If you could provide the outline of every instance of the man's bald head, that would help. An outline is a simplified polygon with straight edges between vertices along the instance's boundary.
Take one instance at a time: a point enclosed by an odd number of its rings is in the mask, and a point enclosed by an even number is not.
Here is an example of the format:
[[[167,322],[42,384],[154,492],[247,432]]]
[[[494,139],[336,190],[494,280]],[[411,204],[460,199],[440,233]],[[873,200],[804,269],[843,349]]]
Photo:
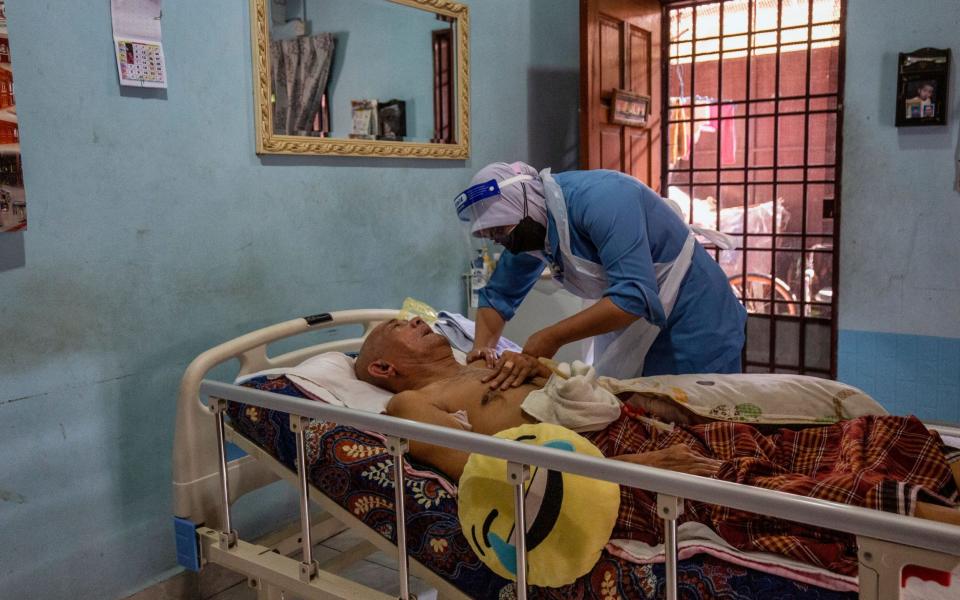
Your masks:
[[[355,371],[358,379],[395,393],[415,388],[427,377],[435,373],[438,365],[449,366],[450,362],[456,365],[450,346],[446,339],[432,331],[428,324],[418,317],[408,321],[394,319],[381,324],[372,330],[365,340],[355,363]]]
[[[383,329],[386,323],[382,323],[372,330],[365,339],[355,362],[355,372],[358,379],[379,387],[382,386],[382,381],[374,377],[371,373],[371,366],[376,362],[384,359],[385,355]]]

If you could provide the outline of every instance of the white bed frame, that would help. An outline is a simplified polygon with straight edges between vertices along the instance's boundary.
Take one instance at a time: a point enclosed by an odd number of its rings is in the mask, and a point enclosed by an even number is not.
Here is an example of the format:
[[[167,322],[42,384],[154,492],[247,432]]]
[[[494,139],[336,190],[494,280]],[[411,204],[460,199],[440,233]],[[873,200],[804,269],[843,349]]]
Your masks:
[[[621,462],[599,459],[378,415],[203,379],[215,367],[237,358],[240,375],[297,364],[310,357],[326,351],[357,351],[372,327],[399,314],[394,310],[349,310],[294,319],[249,333],[201,353],[186,369],[179,391],[173,465],[174,515],[195,527],[193,544],[198,555],[194,568],[213,562],[246,575],[261,600],[279,599],[284,592],[306,599],[387,599],[386,594],[338,576],[337,572],[377,550],[397,555],[401,598],[409,598],[408,569],[437,589],[440,597],[463,599],[468,597],[366,525],[307,483],[305,469],[295,473],[228,426],[222,417],[228,400],[287,412],[298,443],[298,464],[304,464],[304,426],[313,418],[383,433],[394,458],[395,491],[403,490],[403,457],[407,438],[428,441],[437,445],[499,457],[508,460],[508,475],[514,485],[517,523],[524,523],[523,486],[530,465],[583,475],[656,492],[666,534],[667,598],[676,598],[676,520],[685,497],[857,535],[861,600],[892,600],[899,597],[901,568],[909,563],[952,572],[960,565],[960,527]],[[229,506],[234,499],[279,479],[286,479],[299,488],[301,509],[299,530],[256,545],[242,541],[232,527]],[[274,357],[267,356],[267,345],[290,337],[327,328],[360,324],[364,329],[359,337],[314,345]],[[322,565],[312,560],[312,544],[347,529],[355,531],[365,541]],[[526,598],[526,556],[522,535],[518,547],[518,599]],[[396,495],[398,539],[405,539],[403,495]],[[246,451],[247,456],[227,462],[223,445],[229,441]],[[308,497],[325,511],[316,521],[310,519]],[[936,427],[949,435],[960,436],[960,429]],[[287,557],[299,547],[302,560]]]

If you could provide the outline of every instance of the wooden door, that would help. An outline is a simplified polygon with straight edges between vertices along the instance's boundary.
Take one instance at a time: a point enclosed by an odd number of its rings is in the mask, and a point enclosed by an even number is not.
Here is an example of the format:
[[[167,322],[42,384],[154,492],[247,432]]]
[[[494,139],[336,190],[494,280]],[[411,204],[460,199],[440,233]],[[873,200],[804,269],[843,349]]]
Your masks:
[[[580,156],[581,168],[618,170],[634,176],[659,192],[661,172],[661,8],[659,0],[581,0],[581,141]],[[650,116],[645,127],[616,125],[610,121],[610,101],[614,88],[650,96]]]

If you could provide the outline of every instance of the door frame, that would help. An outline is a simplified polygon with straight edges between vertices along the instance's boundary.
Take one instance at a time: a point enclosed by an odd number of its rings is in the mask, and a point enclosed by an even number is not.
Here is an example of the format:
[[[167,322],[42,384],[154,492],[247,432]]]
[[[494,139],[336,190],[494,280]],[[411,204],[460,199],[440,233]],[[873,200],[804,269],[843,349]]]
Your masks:
[[[595,58],[595,54],[589,51],[597,41],[598,29],[594,24],[599,12],[596,0],[580,0],[580,70],[581,76],[579,106],[579,124],[580,132],[579,155],[578,161],[581,169],[589,169],[589,158],[599,153],[599,142],[593,142],[593,136],[587,135],[590,130],[590,120],[599,99],[595,100],[591,97],[591,78],[600,76],[599,65],[590,65],[590,58]]]

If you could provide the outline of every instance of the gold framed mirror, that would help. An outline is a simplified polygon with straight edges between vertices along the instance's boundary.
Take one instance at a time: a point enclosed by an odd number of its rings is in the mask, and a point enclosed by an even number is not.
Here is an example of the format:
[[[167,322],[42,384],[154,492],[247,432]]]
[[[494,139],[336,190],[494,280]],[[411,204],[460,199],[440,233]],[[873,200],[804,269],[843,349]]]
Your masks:
[[[284,154],[450,159],[469,158],[469,13],[467,5],[448,0],[250,0],[256,142],[256,154]]]

